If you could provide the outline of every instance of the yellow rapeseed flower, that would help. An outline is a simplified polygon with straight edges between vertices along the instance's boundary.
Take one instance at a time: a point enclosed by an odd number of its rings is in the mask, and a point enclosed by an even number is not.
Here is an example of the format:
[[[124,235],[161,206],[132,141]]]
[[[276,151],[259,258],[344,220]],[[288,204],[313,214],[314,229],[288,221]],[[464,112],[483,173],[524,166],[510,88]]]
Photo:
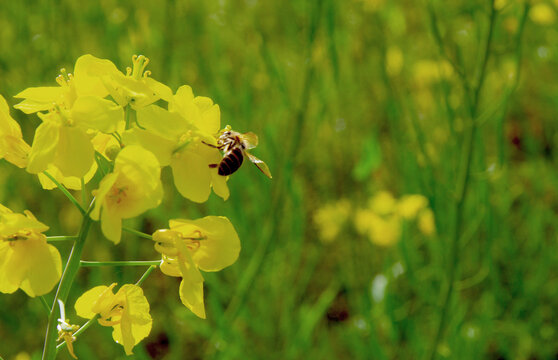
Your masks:
[[[432,210],[428,208],[426,208],[419,213],[417,220],[417,224],[420,231],[425,235],[429,236],[433,235],[436,231],[435,224],[434,214]]]
[[[543,2],[541,2],[532,6],[529,12],[529,16],[532,21],[538,24],[543,25],[549,25],[554,23],[556,19],[556,14],[554,10],[550,5]]]
[[[51,291],[61,277],[61,258],[57,249],[46,242],[46,236],[42,233],[49,228],[40,222],[28,210],[21,214],[15,213],[0,204],[0,292],[7,293],[14,293],[19,287],[31,297],[43,295]]]
[[[410,195],[405,195],[400,198],[397,203],[397,212],[404,218],[408,220],[414,219],[420,211],[428,206],[428,200],[424,196],[416,194]]]
[[[328,243],[333,241],[339,234],[350,213],[351,205],[348,200],[343,199],[334,203],[326,205],[317,210],[314,216],[314,221],[319,229],[320,239],[324,242]]]
[[[153,234],[153,239],[156,243],[154,248],[162,254],[163,263],[160,270],[168,276],[182,277],[179,292],[182,303],[200,318],[206,318],[203,296],[203,277],[199,271],[218,271],[233,264],[237,260],[240,249],[240,241],[234,227],[226,217],[209,216],[195,220],[169,220],[170,229],[158,230]]]
[[[101,228],[103,233],[107,238],[115,243],[120,242],[121,232],[121,220],[123,219],[135,217],[146,211],[159,205],[162,199],[163,193],[160,177],[160,167],[156,158],[153,154],[137,145],[126,146],[116,157],[114,171],[104,177],[101,181],[98,189],[93,192],[96,198],[94,208],[90,217],[95,220],[101,220]]]
[[[88,319],[92,318],[98,314],[99,316],[98,323],[104,326],[112,326],[113,330],[112,335],[115,342],[121,344],[124,348],[127,355],[131,355],[133,347],[143,339],[149,335],[152,325],[152,319],[149,313],[150,307],[148,302],[139,286],[130,284],[126,284],[121,287],[116,294],[112,292],[117,283],[113,283],[109,287],[105,286],[98,286],[89,290],[79,297],[75,304],[75,309],[78,316]]]
[[[0,94],[0,159],[4,158],[9,162],[21,168],[25,168],[27,166],[28,158],[28,154],[30,150],[30,146],[22,139],[22,133],[19,124],[10,116],[8,104],[4,98]]]

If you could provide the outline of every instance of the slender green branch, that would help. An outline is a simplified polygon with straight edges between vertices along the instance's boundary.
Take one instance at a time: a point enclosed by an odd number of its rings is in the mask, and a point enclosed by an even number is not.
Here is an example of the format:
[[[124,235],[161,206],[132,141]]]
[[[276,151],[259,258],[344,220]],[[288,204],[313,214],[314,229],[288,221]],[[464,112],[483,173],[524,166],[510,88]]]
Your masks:
[[[84,209],[71,193],[60,183],[50,174],[46,171],[43,171],[43,174],[49,178],[59,189],[76,207],[81,212],[83,216],[86,212]]]
[[[161,260],[156,260],[152,261],[80,261],[80,267],[94,267],[115,266],[157,266],[161,264]]]
[[[48,242],[52,242],[67,241],[74,241],[78,239],[78,236],[47,236],[47,238],[46,238]]]
[[[80,265],[80,261],[82,252],[92,221],[89,215],[93,208],[94,198],[88,209],[84,214],[78,238],[74,243],[56,293],[54,300],[54,304],[57,304],[58,300],[61,300],[65,304],[70,290]],[[57,323],[57,312],[52,310],[49,317],[45,339],[42,360],[53,360],[56,354],[56,341],[57,333],[56,329]]]
[[[44,297],[45,296],[39,296],[39,298],[41,302],[44,306],[46,310],[48,315],[50,315],[51,311],[51,307],[50,306]]]
[[[159,261],[157,265],[151,265],[141,277],[136,283],[135,285],[140,286],[150,274],[157,266],[161,264],[161,261]]]
[[[496,10],[494,6],[494,0],[490,1],[490,11],[489,28],[482,59],[478,81],[473,92],[472,102],[470,105],[470,113],[472,125],[466,136],[464,143],[463,158],[461,162],[461,170],[457,175],[455,213],[450,246],[450,253],[447,288],[444,297],[439,321],[435,337],[430,350],[429,359],[435,360],[438,346],[443,337],[447,322],[449,309],[454,288],[459,258],[458,244],[463,225],[463,218],[464,206],[469,183],[471,165],[474,147],[473,143],[477,129],[475,119],[477,114],[479,102],[479,95],[484,82],[488,60],[490,52],[496,15]]]
[[[85,181],[83,177],[80,179],[81,185],[81,193],[83,207],[87,205],[87,195],[85,189]]]
[[[150,235],[137,230],[132,229],[127,227],[122,227],[122,230],[126,231],[139,237],[147,239],[152,240],[152,236]]]

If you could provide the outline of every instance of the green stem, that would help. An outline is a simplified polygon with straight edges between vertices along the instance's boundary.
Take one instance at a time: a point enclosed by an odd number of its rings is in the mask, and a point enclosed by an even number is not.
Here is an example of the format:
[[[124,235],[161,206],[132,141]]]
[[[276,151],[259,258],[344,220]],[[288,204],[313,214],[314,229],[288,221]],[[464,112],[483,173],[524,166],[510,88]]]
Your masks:
[[[41,302],[44,306],[46,310],[48,315],[50,315],[51,311],[51,307],[50,306],[44,297],[45,296],[39,296],[39,298]]]
[[[77,239],[74,243],[56,293],[53,304],[57,304],[57,300],[61,300],[65,304],[68,296],[68,295],[80,265],[80,260],[83,249],[92,221],[89,214],[93,208],[94,199],[86,213],[85,211],[83,218],[79,234]],[[46,332],[42,360],[52,360],[56,356],[57,320],[57,311],[52,310],[48,320],[47,330]]]
[[[147,239],[152,240],[152,236],[150,235],[137,230],[132,229],[127,227],[122,227],[122,230],[126,231],[139,237]]]
[[[83,207],[87,205],[87,198],[85,188],[85,182],[83,176],[80,180],[81,184],[81,193]]]
[[[161,260],[157,260],[153,261],[80,261],[80,267],[93,267],[114,266],[157,266],[161,264]]]
[[[74,241],[78,239],[78,236],[47,236],[47,238],[46,238],[48,242],[52,242],[67,241]]]
[[[50,174],[46,171],[43,171],[43,174],[49,178],[61,191],[76,207],[80,211],[83,216],[86,212],[84,209],[71,193],[60,183]]]
[[[140,286],[150,274],[157,266],[161,264],[161,261],[159,261],[157,265],[151,265],[141,277],[137,282],[135,285]]]
[[[476,118],[479,102],[479,96],[484,82],[493,34],[496,15],[496,10],[494,7],[494,0],[489,3],[491,4],[489,28],[480,69],[479,79],[474,90],[470,110],[472,125],[466,136],[464,143],[463,158],[461,163],[462,167],[460,172],[458,173],[456,195],[455,212],[453,230],[451,238],[448,278],[447,288],[445,292],[438,326],[434,340],[430,350],[429,359],[434,360],[436,357],[438,345],[442,340],[448,318],[449,309],[454,289],[457,270],[459,259],[459,240],[463,225],[463,220],[464,206],[469,184],[471,164],[474,149],[473,144],[477,128]]]

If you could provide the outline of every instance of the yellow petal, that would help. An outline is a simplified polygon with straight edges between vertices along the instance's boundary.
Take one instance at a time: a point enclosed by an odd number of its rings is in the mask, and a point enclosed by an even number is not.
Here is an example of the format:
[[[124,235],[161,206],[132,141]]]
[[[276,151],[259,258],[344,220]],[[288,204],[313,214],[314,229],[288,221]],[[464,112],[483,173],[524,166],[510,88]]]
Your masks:
[[[137,121],[140,126],[164,138],[178,140],[179,136],[183,134],[188,130],[192,128],[181,116],[174,112],[170,112],[167,110],[155,105],[152,105],[137,109]]]
[[[60,131],[60,126],[52,122],[43,122],[36,130],[31,151],[29,155],[29,160],[27,170],[29,173],[36,174],[47,169],[48,165],[54,161],[59,140]]]
[[[54,165],[50,164],[46,171],[52,176],[60,183],[68,189],[75,190],[81,190],[81,178],[71,176],[67,177],[63,176],[59,169]],[[43,189],[51,190],[57,187],[55,183],[50,180],[47,176],[42,173],[37,174],[37,175]],[[94,161],[89,171],[85,174],[84,178],[84,184],[86,184],[92,179],[95,174],[97,170],[97,163]]]
[[[149,311],[150,309],[149,304],[143,293],[142,289],[138,286],[129,284],[124,284],[116,295],[124,294],[125,298],[125,303],[121,320],[121,324],[114,326],[113,335],[113,339],[124,346],[127,355],[132,354],[132,348],[142,340],[149,335],[151,329],[152,321]]]
[[[121,219],[116,213],[112,212],[110,208],[104,208],[101,214],[101,228],[104,236],[116,244],[120,243],[122,227],[121,223]]]
[[[76,122],[77,125],[84,127],[87,129],[94,129],[106,133],[111,133],[117,130],[121,122],[124,122],[124,111],[120,106],[111,101],[94,96],[83,96],[77,98],[71,110],[71,116]]]
[[[91,289],[82,294],[77,300],[74,306],[76,311],[77,315],[83,318],[90,319],[96,315],[96,312],[92,311],[93,306],[97,301],[102,294],[109,288],[103,285],[104,286],[98,286]]]
[[[8,242],[1,241],[0,244],[0,292],[5,293],[12,293],[16,291],[19,287],[22,275],[17,278],[13,278],[12,269],[9,268],[10,260],[13,255],[13,250]]]
[[[202,131],[206,132],[210,134],[215,134],[219,132],[220,128],[220,109],[218,105],[214,104],[210,98],[206,97],[202,97],[198,96],[193,101],[196,105],[200,111],[201,116],[198,122],[194,124]]]
[[[89,54],[85,54],[77,59],[74,69],[74,80],[77,92],[79,96],[90,95],[94,95],[103,98],[108,95],[108,91],[102,82],[101,77],[106,76],[111,76],[120,72],[111,61],[97,58]]]
[[[197,316],[203,319],[207,318],[206,317],[203,294],[203,282],[196,282],[191,279],[187,277],[183,277],[183,279],[181,282],[179,290],[180,298],[183,304],[189,309]]]
[[[418,212],[423,209],[428,205],[428,200],[424,196],[420,195],[405,195],[398,201],[397,206],[397,210],[400,215],[406,219],[411,219],[415,218]]]
[[[122,142],[126,145],[139,145],[154,154],[161,166],[167,166],[170,164],[172,153],[176,149],[177,143],[176,141],[165,138],[150,131],[144,130],[137,128],[133,128],[122,133]]]
[[[46,241],[36,242],[32,245],[27,246],[26,255],[28,263],[27,272],[21,284],[21,289],[27,293],[31,297],[43,295],[51,291],[60,279],[62,270],[61,257],[58,251],[53,245],[47,244]]]
[[[108,193],[111,189],[113,185],[116,181],[118,177],[118,174],[112,173],[105,176],[101,181],[99,185],[99,189],[94,192],[95,198],[95,204],[90,216],[94,220],[99,220],[101,208],[105,203],[105,198]]]
[[[175,185],[180,194],[192,201],[200,203],[207,201],[209,197],[210,192],[211,176],[210,169],[206,160],[197,154],[191,151],[183,151],[174,155],[171,161],[171,166]]]
[[[392,213],[396,207],[396,200],[390,192],[386,191],[381,191],[374,195],[370,200],[370,208],[375,212],[380,215],[384,215]]]
[[[164,261],[160,266],[160,269],[162,273],[168,276],[177,277],[181,277],[182,275],[178,266],[178,265],[167,263],[169,262]]]
[[[170,102],[172,99],[173,94],[171,88],[164,84],[153,79],[154,78],[146,77],[144,80],[146,84],[152,91],[156,93],[158,97],[168,102]]]
[[[30,87],[15,95],[16,98],[22,98],[26,99],[13,107],[27,114],[33,113],[39,111],[44,111],[52,108],[56,102],[60,100],[63,94],[63,88],[59,87]]]
[[[84,176],[90,169],[94,161],[94,149],[89,136],[85,131],[79,128],[62,126],[59,132],[59,138],[57,147],[56,158],[54,162],[64,176],[74,176],[80,178]]]
[[[10,212],[8,213],[0,213],[0,236],[8,236],[13,234],[23,229],[30,230],[37,232],[42,232],[47,231],[49,227],[32,217],[17,213]]]

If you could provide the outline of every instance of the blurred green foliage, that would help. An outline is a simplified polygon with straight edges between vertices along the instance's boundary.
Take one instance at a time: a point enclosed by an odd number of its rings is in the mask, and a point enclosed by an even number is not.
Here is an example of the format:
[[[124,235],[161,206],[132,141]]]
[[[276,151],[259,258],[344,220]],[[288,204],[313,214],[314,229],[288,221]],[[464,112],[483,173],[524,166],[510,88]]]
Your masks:
[[[557,170],[558,62],[557,1],[496,0],[494,13],[490,1],[325,0],[289,1],[224,0],[218,1],[117,1],[25,0],[0,2],[0,92],[12,106],[17,102],[11,97],[29,86],[52,85],[61,66],[71,70],[78,56],[88,53],[111,60],[124,70],[134,53],[149,56],[151,75],[175,88],[189,83],[197,94],[211,97],[221,108],[223,125],[260,134],[260,144],[253,153],[268,163],[275,178],[270,182],[252,166],[245,166],[228,181],[232,196],[226,203],[214,196],[204,205],[191,204],[176,193],[167,170],[164,204],[127,225],[148,233],[166,227],[168,218],[194,218],[208,214],[229,216],[244,244],[238,263],[222,272],[205,274],[208,320],[198,319],[179,303],[177,281],[155,272],[143,283],[155,323],[150,336],[134,349],[137,359],[428,359],[548,359],[558,357],[558,174]],[[398,244],[385,248],[373,244],[351,225],[355,212],[381,189],[400,195],[413,193],[426,196],[435,215],[437,236],[427,238],[405,223]],[[78,230],[80,215],[58,191],[42,191],[36,178],[2,161],[0,165],[0,202],[18,212],[28,208],[50,228],[49,235],[72,235]],[[7,359],[40,358],[47,319],[41,303],[19,292],[0,296],[0,355]],[[118,247],[103,239],[97,224],[86,245],[84,260],[156,259],[151,242],[126,234]],[[100,284],[135,282],[145,269],[137,268],[82,268],[69,297],[68,316],[78,322],[70,304],[85,290]],[[80,359],[125,358],[121,347],[113,343],[109,329],[93,325],[74,345]],[[316,210],[341,198],[349,201],[353,210],[332,243],[321,242],[319,224],[313,221]],[[40,119],[13,111],[29,144]],[[71,244],[55,244],[66,257]],[[58,357],[70,358],[64,350]]]

